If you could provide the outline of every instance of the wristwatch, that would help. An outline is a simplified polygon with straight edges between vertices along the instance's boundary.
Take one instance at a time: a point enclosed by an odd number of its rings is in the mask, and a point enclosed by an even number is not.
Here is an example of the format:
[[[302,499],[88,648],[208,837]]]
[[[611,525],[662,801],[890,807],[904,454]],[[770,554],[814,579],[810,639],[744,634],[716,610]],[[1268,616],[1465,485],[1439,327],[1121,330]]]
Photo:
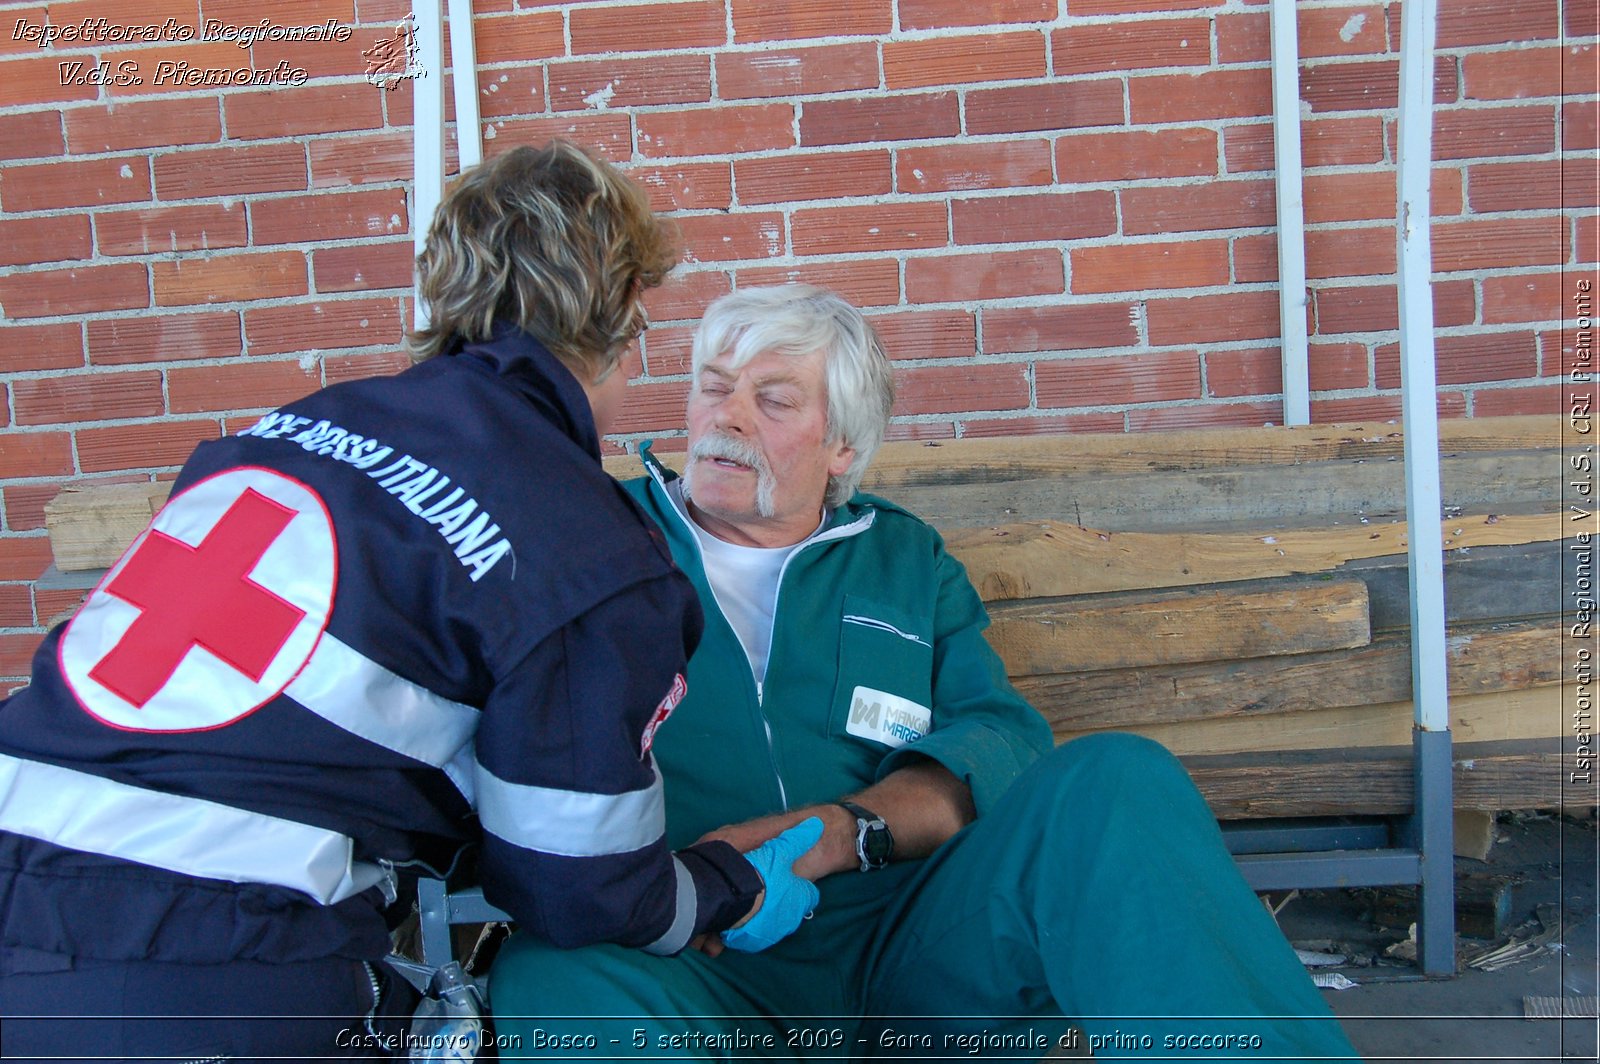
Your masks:
[[[893,836],[888,826],[881,817],[859,805],[845,801],[835,803],[856,817],[856,853],[860,863],[860,871],[865,872],[882,868],[888,864],[894,848]]]

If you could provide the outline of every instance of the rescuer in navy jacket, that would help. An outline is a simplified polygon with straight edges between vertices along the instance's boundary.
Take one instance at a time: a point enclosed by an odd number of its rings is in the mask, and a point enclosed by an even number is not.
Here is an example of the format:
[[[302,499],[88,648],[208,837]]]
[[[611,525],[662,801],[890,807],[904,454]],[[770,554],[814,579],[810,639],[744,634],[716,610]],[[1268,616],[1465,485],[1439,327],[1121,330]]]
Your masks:
[[[673,243],[636,185],[579,150],[558,141],[540,150],[520,147],[466,174],[440,206],[418,264],[433,323],[412,339],[423,361],[397,376],[335,385],[266,415],[242,434],[201,445],[181,472],[168,505],[36,657],[31,685],[0,706],[0,1004],[7,1055],[376,1056],[402,1045],[379,961],[389,948],[383,911],[409,868],[442,866],[465,841],[481,837],[480,871],[487,896],[534,934],[566,947],[605,941],[666,953],[744,920],[762,900],[763,876],[727,842],[668,850],[651,738],[684,693],[683,670],[702,628],[695,594],[635,505],[601,469],[598,444],[624,393],[620,356],[645,323],[640,297],[672,267]],[[140,1016],[213,1015],[337,1017],[318,1020],[140,1020]],[[109,1018],[29,1024],[13,1017],[55,1013]]]

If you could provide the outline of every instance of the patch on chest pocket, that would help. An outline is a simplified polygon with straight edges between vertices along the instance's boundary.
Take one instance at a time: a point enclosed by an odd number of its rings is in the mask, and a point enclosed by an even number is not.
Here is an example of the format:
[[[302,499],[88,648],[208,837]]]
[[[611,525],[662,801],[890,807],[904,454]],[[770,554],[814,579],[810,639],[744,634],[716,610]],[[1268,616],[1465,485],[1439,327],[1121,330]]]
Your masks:
[[[849,734],[893,747],[898,747],[922,738],[929,731],[931,724],[931,710],[901,696],[863,686],[857,686],[853,692],[848,712],[846,730]]]

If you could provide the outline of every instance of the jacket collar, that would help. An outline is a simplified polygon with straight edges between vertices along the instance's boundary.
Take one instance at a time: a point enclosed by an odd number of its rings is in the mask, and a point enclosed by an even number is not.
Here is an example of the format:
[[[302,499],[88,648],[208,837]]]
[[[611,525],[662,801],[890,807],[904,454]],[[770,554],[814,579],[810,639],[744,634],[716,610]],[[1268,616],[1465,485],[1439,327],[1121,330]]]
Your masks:
[[[492,375],[509,386],[540,411],[542,416],[596,459],[600,457],[599,439],[588,397],[575,375],[537,340],[514,323],[495,321],[489,339],[471,342],[457,337],[439,357],[451,357]]]

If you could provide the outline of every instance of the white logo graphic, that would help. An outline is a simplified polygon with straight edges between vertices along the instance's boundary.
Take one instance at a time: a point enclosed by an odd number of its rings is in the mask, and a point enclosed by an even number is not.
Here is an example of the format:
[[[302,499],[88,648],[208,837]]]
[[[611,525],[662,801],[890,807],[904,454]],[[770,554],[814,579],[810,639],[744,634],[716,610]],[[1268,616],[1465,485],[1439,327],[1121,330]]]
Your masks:
[[[850,734],[895,748],[922,738],[931,727],[931,710],[901,696],[858,685],[854,690],[848,715],[846,731]]]

